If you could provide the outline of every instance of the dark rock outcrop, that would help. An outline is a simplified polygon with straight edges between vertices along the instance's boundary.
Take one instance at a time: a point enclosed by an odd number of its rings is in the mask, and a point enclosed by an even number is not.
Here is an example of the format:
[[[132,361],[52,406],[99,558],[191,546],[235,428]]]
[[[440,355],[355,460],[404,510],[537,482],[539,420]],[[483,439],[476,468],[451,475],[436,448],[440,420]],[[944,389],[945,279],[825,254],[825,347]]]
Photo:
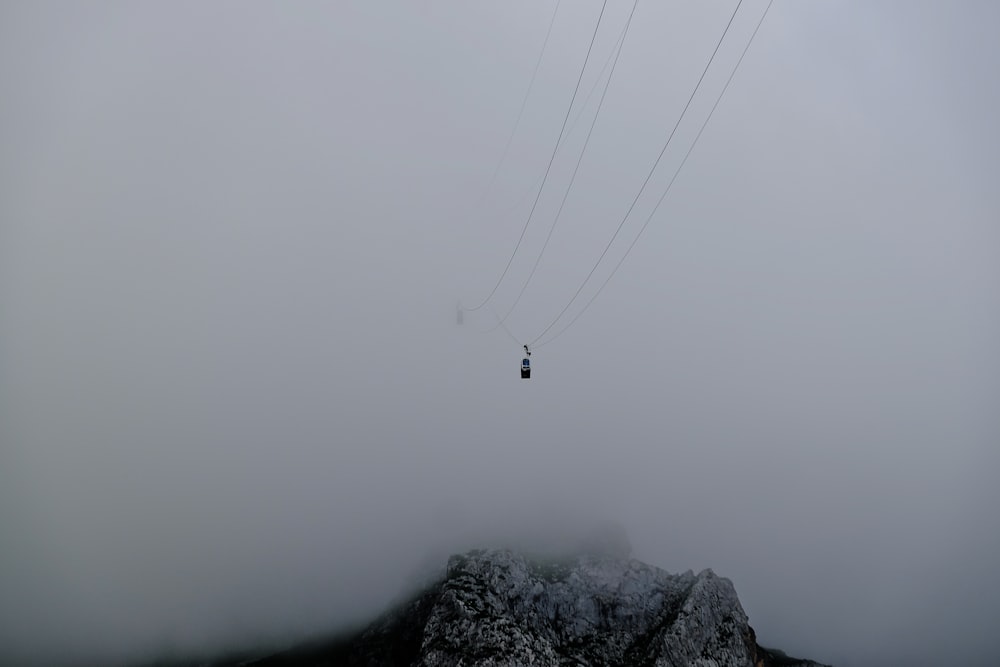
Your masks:
[[[760,648],[730,581],[708,570],[674,575],[637,561],[593,556],[559,559],[535,559],[499,549],[453,556],[442,579],[408,602],[391,611],[356,635],[275,655],[252,663],[255,667],[351,665],[364,666],[462,667],[476,665],[491,667],[533,665],[541,666],[748,667],[819,667],[816,663],[789,658],[779,651]]]

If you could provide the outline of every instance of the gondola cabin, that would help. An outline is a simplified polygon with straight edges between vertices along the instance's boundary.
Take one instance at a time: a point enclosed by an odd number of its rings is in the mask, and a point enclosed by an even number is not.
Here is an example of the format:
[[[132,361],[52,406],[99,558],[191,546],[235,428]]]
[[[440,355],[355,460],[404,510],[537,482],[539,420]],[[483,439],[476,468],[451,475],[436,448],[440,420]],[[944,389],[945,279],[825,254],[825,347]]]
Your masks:
[[[530,364],[530,359],[524,358],[521,364],[521,378],[526,379],[530,378],[530,371],[531,373]]]

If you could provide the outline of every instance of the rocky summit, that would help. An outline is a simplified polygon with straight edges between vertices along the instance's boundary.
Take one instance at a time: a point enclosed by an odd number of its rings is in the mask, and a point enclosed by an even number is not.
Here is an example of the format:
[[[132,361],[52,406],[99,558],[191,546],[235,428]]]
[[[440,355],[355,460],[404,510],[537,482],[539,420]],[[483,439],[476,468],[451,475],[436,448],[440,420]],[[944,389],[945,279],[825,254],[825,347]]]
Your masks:
[[[790,658],[779,651],[760,647],[730,581],[707,570],[674,575],[632,559],[595,556],[564,558],[535,558],[505,550],[479,550],[450,558],[444,575],[414,598],[392,610],[357,634],[284,652],[244,664],[259,666],[395,665],[420,667],[519,666],[770,667],[818,667],[818,663]]]

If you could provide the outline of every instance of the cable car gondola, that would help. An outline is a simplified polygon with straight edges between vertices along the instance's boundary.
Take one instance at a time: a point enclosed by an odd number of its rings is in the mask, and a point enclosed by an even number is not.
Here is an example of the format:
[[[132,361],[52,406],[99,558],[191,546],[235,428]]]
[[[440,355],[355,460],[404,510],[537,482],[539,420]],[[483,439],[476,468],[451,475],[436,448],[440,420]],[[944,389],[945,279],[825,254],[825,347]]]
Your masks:
[[[524,345],[525,352],[527,356],[522,359],[521,366],[521,379],[529,379],[531,370],[530,367],[530,352],[527,345]]]

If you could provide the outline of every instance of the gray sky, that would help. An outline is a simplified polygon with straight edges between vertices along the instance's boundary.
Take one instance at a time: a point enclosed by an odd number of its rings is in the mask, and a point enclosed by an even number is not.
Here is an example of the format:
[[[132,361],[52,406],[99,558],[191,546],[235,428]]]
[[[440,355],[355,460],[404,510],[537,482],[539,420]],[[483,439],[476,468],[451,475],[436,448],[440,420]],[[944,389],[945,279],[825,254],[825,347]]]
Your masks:
[[[676,184],[626,261],[591,308],[557,340],[535,351],[533,379],[518,378],[519,350],[486,307],[456,327],[454,303],[482,301],[510,256],[559,131],[601,2],[564,2],[511,150],[490,187],[542,44],[554,2],[441,2],[236,3],[5,3],[0,10],[0,600],[0,663],[98,660],[290,638],[364,618],[387,605],[425,565],[451,551],[516,537],[560,534],[592,520],[613,518],[626,526],[638,558],[673,571],[711,567],[733,581],[762,643],[839,665],[991,664],[1000,560],[1000,409],[1000,92],[996,2],[777,2]],[[641,2],[574,187],[533,280],[507,322],[517,341],[534,340],[573,294],[614,232],[691,92],[734,3]],[[766,3],[746,0],[686,119],[596,278],[602,281],[644,222],[713,103]],[[490,306],[509,309],[548,232],[594,110],[598,89],[564,144],[511,269]],[[631,5],[610,0],[581,89],[581,103],[615,44]]]

